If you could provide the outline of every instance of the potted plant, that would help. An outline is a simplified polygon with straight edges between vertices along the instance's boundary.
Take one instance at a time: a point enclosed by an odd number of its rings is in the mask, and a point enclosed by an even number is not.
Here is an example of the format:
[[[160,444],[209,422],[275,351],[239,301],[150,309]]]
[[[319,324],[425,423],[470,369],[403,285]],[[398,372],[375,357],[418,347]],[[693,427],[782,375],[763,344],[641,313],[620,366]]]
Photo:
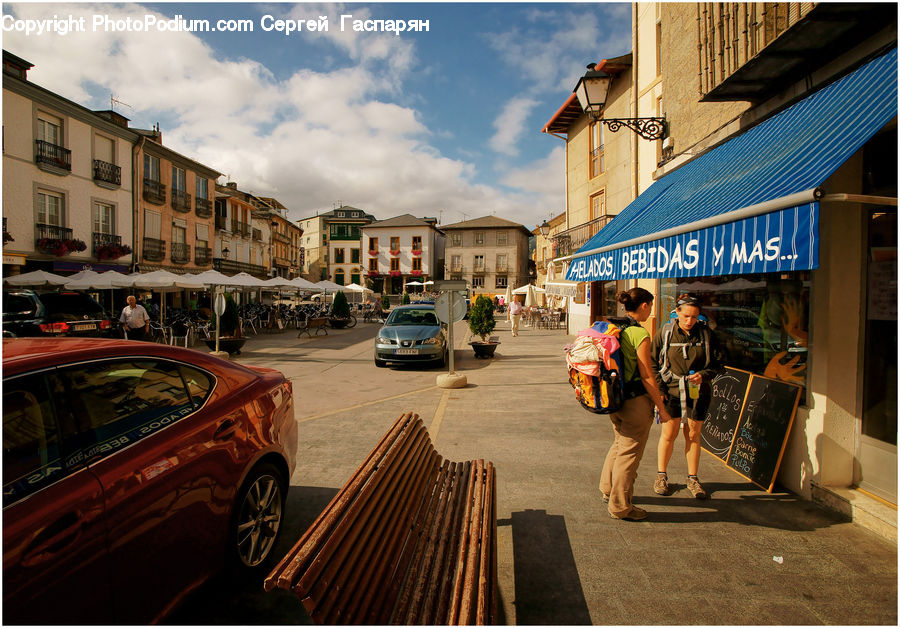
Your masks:
[[[329,323],[332,328],[343,328],[350,322],[350,310],[346,296],[343,291],[339,291],[334,294]]]
[[[46,254],[52,254],[58,257],[64,256],[76,251],[80,252],[85,250],[87,247],[83,240],[75,239],[41,238],[36,241],[36,248],[40,251]]]
[[[94,252],[94,256],[99,260],[110,259],[117,259],[123,256],[131,254],[132,250],[130,246],[108,243],[97,247]]]
[[[406,305],[410,304],[411,300],[410,295],[408,291],[404,291],[401,298],[401,305]]]
[[[481,341],[473,341],[469,343],[473,348],[476,358],[489,358],[493,356],[499,341],[490,341],[490,335],[496,324],[493,314],[494,310],[493,302],[485,296],[479,296],[469,313],[468,322],[471,335],[480,337]]]
[[[219,318],[220,329],[219,336],[219,349],[230,354],[240,354],[240,351],[247,339],[241,336],[240,327],[240,321],[237,307],[233,299],[230,294],[225,294],[225,311]],[[211,337],[204,340],[205,344],[211,349],[215,350],[216,345],[216,341],[214,333]],[[214,331],[216,321],[215,316],[211,322],[211,331]]]

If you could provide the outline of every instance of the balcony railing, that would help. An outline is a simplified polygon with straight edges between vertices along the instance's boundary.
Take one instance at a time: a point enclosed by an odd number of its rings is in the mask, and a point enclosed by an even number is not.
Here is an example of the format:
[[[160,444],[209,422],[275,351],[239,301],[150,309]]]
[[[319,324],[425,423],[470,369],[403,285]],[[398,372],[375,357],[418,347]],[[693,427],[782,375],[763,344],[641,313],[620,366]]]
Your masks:
[[[66,240],[73,240],[73,229],[59,226],[40,223],[35,223],[36,239],[39,240],[44,238]]]
[[[212,250],[210,247],[202,246],[195,246],[194,261],[196,265],[201,266],[210,264],[212,257]]]
[[[461,273],[465,272],[465,268],[463,265],[459,264],[460,265],[451,265],[450,270],[451,272],[456,273]]]
[[[115,185],[121,185],[121,168],[117,165],[100,160],[93,160],[93,177],[95,181],[100,181]]]
[[[181,190],[173,189],[171,197],[171,205],[174,210],[185,213],[191,211],[191,195]]]
[[[191,246],[185,243],[172,243],[171,255],[170,258],[172,262],[181,264],[188,263],[191,258]]]
[[[552,238],[553,256],[558,257],[569,255],[577,250],[615,217],[611,215],[607,215],[571,228],[558,234]]]
[[[217,215],[215,218],[215,228],[219,230],[225,230],[226,228],[227,221],[225,217]]]
[[[195,198],[195,212],[198,217],[203,218],[208,218],[212,216],[213,212],[213,203],[208,199],[200,197]]]
[[[509,272],[508,265],[505,264],[501,265],[498,264],[495,269],[495,273],[505,273]]]
[[[256,228],[252,228],[252,240],[257,241],[262,241],[262,232],[261,230]]]
[[[41,140],[35,140],[36,144],[35,163],[40,164],[45,164],[69,171],[71,171],[71,151],[63,147]]]
[[[250,236],[251,231],[251,226],[247,223],[241,222],[236,220],[232,220],[232,232],[236,235],[241,235],[245,237]]]
[[[264,277],[268,274],[265,266],[240,262],[222,258],[213,258],[213,266],[214,270],[231,275],[242,272],[245,272],[251,275],[259,277]]]
[[[166,246],[166,242],[163,240],[145,237],[143,238],[142,257],[147,261],[161,261],[165,258]]]
[[[279,242],[287,244],[291,244],[290,238],[286,235],[276,231],[277,232],[273,232],[275,242]]]
[[[92,254],[96,254],[98,248],[111,245],[116,246],[121,246],[122,242],[121,236],[112,234],[93,232],[92,235]]]
[[[148,202],[159,205],[165,204],[166,200],[166,186],[159,181],[153,179],[145,178],[143,180],[143,198]]]
[[[488,273],[489,271],[488,267],[487,267],[483,265],[478,265],[474,266],[472,271],[473,273],[482,274]]]

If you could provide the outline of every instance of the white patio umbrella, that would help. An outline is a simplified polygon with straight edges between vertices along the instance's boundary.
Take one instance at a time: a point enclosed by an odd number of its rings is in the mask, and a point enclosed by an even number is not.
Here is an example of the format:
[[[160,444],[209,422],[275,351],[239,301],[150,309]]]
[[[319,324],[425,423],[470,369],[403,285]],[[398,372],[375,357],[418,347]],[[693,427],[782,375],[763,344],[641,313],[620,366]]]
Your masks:
[[[230,280],[230,277],[216,270],[208,270],[191,276],[195,279],[201,281],[205,284],[210,286],[223,285],[227,285]]]
[[[6,283],[13,286],[33,286],[62,285],[69,281],[71,278],[40,270],[3,278]]]
[[[409,281],[411,282],[407,282],[403,285],[408,286],[424,286],[424,282],[414,281]]]
[[[298,287],[303,290],[312,291],[317,291],[318,288],[315,283],[301,277],[297,277],[289,281]]]
[[[127,276],[132,280],[131,285],[136,288],[147,289],[175,289],[177,288],[195,290],[204,290],[205,286],[204,282],[192,276],[190,277],[169,272],[167,271],[159,270],[147,273],[133,273]]]
[[[90,270],[85,270],[70,276],[64,286],[66,289],[75,290],[104,290],[109,289],[131,287],[133,282],[127,275],[114,271],[109,271],[100,273]]]

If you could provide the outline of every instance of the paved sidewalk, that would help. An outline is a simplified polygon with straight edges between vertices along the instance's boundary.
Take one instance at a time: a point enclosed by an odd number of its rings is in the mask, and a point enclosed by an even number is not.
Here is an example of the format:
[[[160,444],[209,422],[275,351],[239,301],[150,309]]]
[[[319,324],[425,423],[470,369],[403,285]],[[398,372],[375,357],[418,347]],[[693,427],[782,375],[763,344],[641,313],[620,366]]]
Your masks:
[[[598,490],[599,472],[613,434],[608,418],[579,408],[567,379],[562,347],[571,339],[562,331],[522,328],[519,337],[511,338],[508,323],[499,319],[496,332],[502,342],[493,360],[475,360],[466,344],[465,323],[456,324],[457,370],[468,377],[466,389],[444,390],[433,386],[440,370],[376,369],[372,363],[372,340],[377,326],[364,326],[308,341],[297,341],[291,333],[251,339],[239,361],[281,368],[293,380],[300,428],[300,459],[293,478],[288,520],[279,552],[287,551],[399,414],[414,410],[429,425],[437,450],[448,459],[484,458],[493,461],[498,470],[499,576],[505,622],[512,624],[897,624],[897,547],[890,542],[789,493],[765,494],[704,452],[699,474],[712,499],[696,501],[684,487],[685,467],[680,440],[668,472],[676,493],[664,498],[652,493],[659,426],[654,424],[635,487],[634,502],[651,513],[644,523],[610,520]],[[172,618],[173,623],[308,623],[310,619],[287,592],[260,593],[255,582],[209,585]]]

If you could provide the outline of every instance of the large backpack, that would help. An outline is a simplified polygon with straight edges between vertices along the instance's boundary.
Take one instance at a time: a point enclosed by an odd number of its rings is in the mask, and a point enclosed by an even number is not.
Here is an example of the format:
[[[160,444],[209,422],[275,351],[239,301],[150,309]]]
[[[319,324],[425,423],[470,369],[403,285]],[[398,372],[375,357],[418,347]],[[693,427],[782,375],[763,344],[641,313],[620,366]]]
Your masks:
[[[598,414],[608,414],[616,412],[621,409],[627,399],[624,378],[624,363],[619,339],[620,331],[634,324],[630,319],[621,319],[621,324],[605,321],[598,321],[591,328],[580,333],[578,337],[587,336],[596,337],[600,356],[597,362],[586,365],[574,363],[568,354],[569,380],[575,391],[576,398],[585,409]]]

